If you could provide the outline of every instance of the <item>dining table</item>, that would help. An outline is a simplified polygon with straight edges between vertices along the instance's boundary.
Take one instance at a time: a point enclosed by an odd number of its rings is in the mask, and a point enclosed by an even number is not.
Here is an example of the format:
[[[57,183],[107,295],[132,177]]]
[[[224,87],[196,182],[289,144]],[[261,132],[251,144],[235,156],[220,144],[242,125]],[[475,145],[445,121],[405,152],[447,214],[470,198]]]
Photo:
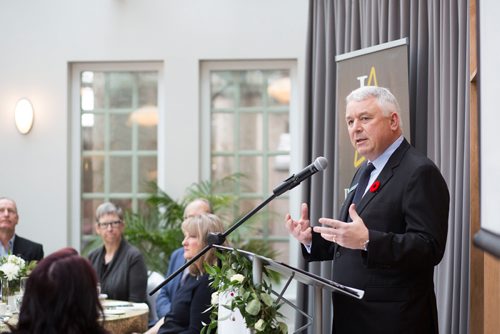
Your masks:
[[[104,328],[112,334],[123,334],[140,333],[144,332],[148,329],[149,309],[148,305],[145,303],[136,303],[125,301],[105,299],[100,301],[103,307],[103,312],[102,319]],[[9,330],[8,324],[15,326],[18,320],[18,312],[9,312],[1,316],[2,320],[0,323],[0,332],[8,332]]]

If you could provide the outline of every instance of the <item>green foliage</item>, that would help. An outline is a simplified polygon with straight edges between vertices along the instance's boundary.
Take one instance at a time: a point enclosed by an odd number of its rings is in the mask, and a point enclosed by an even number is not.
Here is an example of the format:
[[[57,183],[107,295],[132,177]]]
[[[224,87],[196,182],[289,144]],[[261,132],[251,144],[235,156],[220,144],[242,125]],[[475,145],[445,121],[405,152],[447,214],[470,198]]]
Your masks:
[[[175,200],[153,182],[149,183],[150,193],[146,201],[146,207],[139,213],[126,213],[125,217],[126,227],[124,234],[126,239],[140,250],[144,256],[148,269],[162,273],[166,270],[170,255],[174,250],[180,247],[183,237],[181,229],[184,209],[188,203],[197,198],[204,198],[211,204],[213,212],[220,217],[228,229],[233,222],[234,212],[238,212],[237,203],[238,198],[233,193],[236,182],[243,176],[240,174],[233,174],[218,180],[196,182],[186,189],[186,195],[179,200]],[[258,231],[254,226],[262,217],[257,213],[254,217],[246,222],[228,236],[228,241],[232,247],[239,248],[271,258],[275,257],[276,253],[267,241],[249,238],[248,236],[258,235]],[[100,238],[92,242],[86,248],[94,249],[100,245]]]
[[[127,213],[125,218],[127,228],[124,233],[126,239],[140,250],[144,257],[146,263],[149,270],[156,271],[162,273],[166,270],[170,255],[175,249],[179,248],[183,239],[183,235],[180,229],[180,222],[177,226],[171,221],[161,221],[156,214],[150,214],[148,218],[137,214]],[[171,227],[165,227],[170,224],[174,225]]]
[[[282,315],[279,310],[284,302],[278,302],[271,296],[272,290],[272,284],[270,281],[270,271],[264,267],[262,269],[262,282],[259,284],[254,284],[252,274],[252,264],[250,260],[242,254],[236,251],[216,251],[217,256],[220,260],[221,266],[211,266],[207,264],[205,267],[212,280],[211,285],[216,291],[212,296],[212,303],[210,317],[210,323],[205,326],[201,333],[206,334],[213,333],[217,327],[218,317],[218,310],[219,296],[224,294],[229,295],[228,304],[222,306],[232,311],[239,310],[248,328],[254,329],[258,333],[266,334],[287,333],[287,326]]]

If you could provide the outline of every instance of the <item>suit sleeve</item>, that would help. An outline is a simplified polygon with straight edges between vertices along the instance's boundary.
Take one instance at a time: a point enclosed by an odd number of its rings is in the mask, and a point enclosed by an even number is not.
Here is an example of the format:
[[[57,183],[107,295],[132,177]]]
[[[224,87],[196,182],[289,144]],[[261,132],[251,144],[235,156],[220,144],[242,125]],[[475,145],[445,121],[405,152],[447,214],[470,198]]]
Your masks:
[[[130,263],[128,279],[129,285],[129,301],[134,302],[146,302],[147,278],[147,270],[142,254],[136,253],[132,258]]]
[[[434,166],[424,165],[415,170],[412,174],[403,192],[403,197],[401,203],[401,209],[404,227],[404,233],[383,232],[369,229],[369,239],[368,252],[364,252],[368,267],[391,266],[412,267],[408,269],[415,270],[425,267],[430,267],[438,264],[442,258],[445,250],[448,221],[449,197],[447,186],[438,169]]]
[[[303,256],[306,261],[325,261],[332,260],[333,258],[335,244],[326,240],[320,236],[321,234],[312,231],[312,239],[311,252],[309,253],[303,245],[301,245],[302,251]]]
[[[163,317],[170,311],[171,307],[171,301],[170,294],[168,290],[168,286],[170,282],[161,288],[156,300],[156,310],[158,318],[162,318]],[[164,276],[168,278],[168,275]]]
[[[44,252],[42,244],[41,246],[40,244],[36,251],[35,258],[36,261],[38,261],[42,260],[44,256]]]
[[[173,281],[171,281],[161,288],[158,296],[156,302],[156,311],[159,319],[163,317],[171,310],[171,306],[172,300],[171,292]],[[172,255],[169,264],[168,269],[165,276],[166,277],[170,276],[178,267],[177,266],[180,257],[183,253],[175,251]]]

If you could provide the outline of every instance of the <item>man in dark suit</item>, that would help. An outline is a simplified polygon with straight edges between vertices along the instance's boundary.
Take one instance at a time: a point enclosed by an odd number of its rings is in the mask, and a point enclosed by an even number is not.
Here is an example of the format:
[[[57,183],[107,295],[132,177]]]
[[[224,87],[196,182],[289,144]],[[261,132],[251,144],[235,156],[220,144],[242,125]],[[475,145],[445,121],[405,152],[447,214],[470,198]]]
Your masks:
[[[42,245],[19,236],[15,232],[16,225],[18,224],[19,217],[16,204],[14,200],[4,197],[0,197],[0,256],[11,254],[21,257],[26,261],[30,261],[34,260],[38,261],[43,258],[44,254]]]
[[[341,284],[364,290],[365,296],[360,300],[338,293],[333,293],[333,334],[351,333],[438,333],[437,309],[433,280],[434,267],[442,260],[446,245],[449,203],[449,192],[441,173],[431,160],[414,149],[403,137],[397,100],[387,89],[376,87],[362,87],[352,92],[347,98],[346,121],[351,142],[355,149],[368,160],[358,171],[354,177],[345,201],[340,211],[340,219],[319,218],[320,226],[310,227],[307,204],[302,204],[301,217],[297,222],[287,215],[286,225],[292,235],[303,244],[303,254],[307,260],[333,260],[333,280]],[[367,184],[356,189],[361,177],[368,164],[373,164],[374,170],[367,173],[369,179]],[[361,192],[357,204],[352,203],[357,190]]]

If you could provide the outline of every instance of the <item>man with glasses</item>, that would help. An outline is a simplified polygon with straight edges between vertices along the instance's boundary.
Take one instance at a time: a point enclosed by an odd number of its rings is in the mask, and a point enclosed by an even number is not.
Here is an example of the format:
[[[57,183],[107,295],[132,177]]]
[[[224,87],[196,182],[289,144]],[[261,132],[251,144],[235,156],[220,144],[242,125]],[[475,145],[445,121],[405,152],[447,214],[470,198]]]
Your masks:
[[[2,257],[10,254],[18,256],[22,258],[26,261],[30,261],[34,260],[38,261],[42,259],[44,255],[43,246],[40,244],[21,237],[15,233],[16,226],[19,220],[19,217],[15,201],[9,198],[4,197],[0,197],[0,257]]]
[[[96,221],[95,228],[96,234],[100,236],[103,242],[103,246],[93,251],[89,255],[89,259],[97,273],[101,288],[102,293],[107,294],[108,298],[112,299],[136,302],[146,302],[147,276],[147,270],[143,256],[137,248],[129,244],[123,237],[123,232],[125,228],[122,209],[109,202],[105,202],[98,207],[96,211]]]

